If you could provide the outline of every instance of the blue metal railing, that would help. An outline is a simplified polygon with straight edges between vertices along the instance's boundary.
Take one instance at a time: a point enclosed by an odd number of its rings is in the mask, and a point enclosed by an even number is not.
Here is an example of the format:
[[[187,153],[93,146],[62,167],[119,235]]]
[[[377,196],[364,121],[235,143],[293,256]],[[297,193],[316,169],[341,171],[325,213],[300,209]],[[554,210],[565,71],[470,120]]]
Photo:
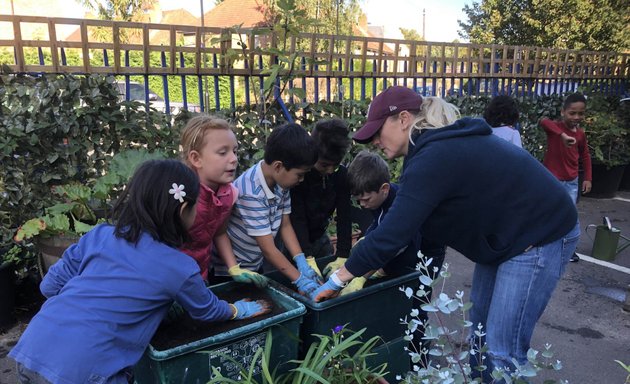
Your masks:
[[[450,74],[435,78],[434,73],[448,74],[447,63],[434,61],[431,66],[432,72],[423,77],[359,76],[312,76],[312,90],[310,99],[317,104],[321,99],[319,80],[324,79],[325,89],[324,96],[326,101],[354,99],[358,88],[358,98],[362,100],[368,97],[372,98],[380,91],[394,84],[408,86],[425,96],[494,96],[500,94],[508,94],[519,97],[531,97],[577,91],[581,87],[592,87],[607,95],[627,96],[630,89],[630,79],[549,79],[498,77],[492,76],[493,73],[500,73],[501,69],[498,64],[484,63],[484,71],[489,77],[454,77]],[[170,113],[173,101],[169,92],[169,77],[181,79],[181,102],[184,108],[193,107],[197,110],[204,111],[209,107],[210,96],[214,101],[214,109],[228,108],[221,101],[229,99],[229,108],[234,108],[239,104],[251,104],[251,75],[213,75],[205,77],[199,74],[161,75],[143,75],[144,101],[147,105],[151,102],[150,97],[155,91],[149,88],[149,77],[161,77],[161,91],[164,96],[165,112]],[[197,77],[198,107],[189,101],[189,85],[186,78]],[[279,81],[273,93],[274,99],[278,100],[283,111],[288,115],[288,111],[279,92],[281,87]],[[131,97],[131,75],[124,73],[125,97],[128,101]],[[37,55],[40,65],[45,65],[45,56],[42,48],[38,47]],[[62,65],[68,65],[66,50],[61,46],[60,55]],[[259,91],[261,96],[266,75],[258,74],[257,79],[260,85]],[[124,51],[124,67],[130,67],[130,51]],[[108,52],[103,49],[103,66],[110,67]],[[161,52],[160,63],[163,68],[167,68],[166,52]],[[308,76],[301,76],[301,89],[308,89]],[[554,65],[542,66],[542,73],[554,73]],[[179,52],[179,68],[186,68],[184,54]],[[217,55],[213,53],[210,64],[215,68],[219,67]],[[212,81],[213,95],[207,95],[206,81]],[[237,100],[237,91],[244,87],[243,100]],[[343,71],[343,61],[338,58],[336,70]],[[262,56],[258,56],[258,69],[264,69]],[[354,69],[354,61],[349,59],[348,65],[351,74]],[[383,61],[383,72],[388,73],[388,61]],[[228,89],[221,89],[222,78],[227,81]],[[293,78],[288,84],[287,89],[293,89],[295,85]],[[306,60],[302,59],[300,65],[302,70],[306,70]],[[404,61],[402,73],[406,73],[408,64]],[[371,63],[375,69],[378,63],[375,58]],[[464,72],[464,63],[460,63],[460,72]],[[468,64],[468,72],[472,73],[472,63]],[[318,64],[313,64],[314,71],[318,72]],[[306,96],[299,101],[306,102],[310,98]],[[294,104],[294,97],[289,97],[289,102]],[[350,83],[347,89],[343,86],[344,82]],[[250,64],[245,59],[245,69]],[[531,63],[529,73],[534,69]]]

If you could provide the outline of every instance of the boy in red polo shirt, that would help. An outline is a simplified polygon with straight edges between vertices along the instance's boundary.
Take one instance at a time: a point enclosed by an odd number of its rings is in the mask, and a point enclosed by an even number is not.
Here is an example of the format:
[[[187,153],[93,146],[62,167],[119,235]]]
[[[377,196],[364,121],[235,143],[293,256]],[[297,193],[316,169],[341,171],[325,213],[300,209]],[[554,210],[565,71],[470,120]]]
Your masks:
[[[547,169],[554,174],[567,190],[574,202],[577,203],[577,198],[579,193],[578,188],[584,193],[588,193],[592,186],[592,180],[591,159],[584,130],[580,128],[580,123],[585,119],[586,105],[586,99],[582,94],[574,93],[566,97],[561,110],[561,120],[555,121],[545,118],[539,121],[547,136],[547,148],[543,162]],[[584,180],[581,186],[578,186],[578,168],[581,160],[584,172]],[[574,253],[570,260],[572,262],[577,262],[580,258]]]

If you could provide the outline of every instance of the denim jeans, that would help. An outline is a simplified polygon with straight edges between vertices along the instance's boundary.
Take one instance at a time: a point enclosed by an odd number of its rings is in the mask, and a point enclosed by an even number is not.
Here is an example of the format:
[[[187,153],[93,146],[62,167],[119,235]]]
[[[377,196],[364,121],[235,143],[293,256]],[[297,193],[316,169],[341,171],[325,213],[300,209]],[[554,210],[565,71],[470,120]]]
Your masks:
[[[575,205],[577,202],[578,192],[579,194],[578,178],[575,178],[575,179],[567,181],[560,181],[560,182],[569,194],[572,199]]]
[[[484,382],[491,382],[490,373],[499,366],[513,370],[512,358],[521,364],[526,362],[531,339],[537,322],[544,310],[576,247],[580,229],[576,226],[562,238],[541,246],[536,246],[498,265],[483,265],[478,263],[475,267],[471,295],[472,308],[470,315],[473,326],[473,333],[477,328],[477,324],[481,323],[486,334],[485,339],[488,349],[484,363],[488,368],[483,372]],[[480,365],[476,356],[471,356],[471,364],[473,368]],[[470,342],[479,345],[479,341],[471,331]]]

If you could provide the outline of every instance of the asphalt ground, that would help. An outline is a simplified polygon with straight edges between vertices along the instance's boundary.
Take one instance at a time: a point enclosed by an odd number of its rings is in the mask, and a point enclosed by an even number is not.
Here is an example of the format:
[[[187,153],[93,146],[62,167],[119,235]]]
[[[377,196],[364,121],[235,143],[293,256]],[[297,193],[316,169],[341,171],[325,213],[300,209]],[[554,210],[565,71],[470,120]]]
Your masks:
[[[627,374],[614,360],[620,360],[630,365],[630,313],[623,310],[624,302],[630,302],[627,298],[630,293],[630,246],[619,252],[613,261],[607,262],[591,257],[593,241],[583,230],[590,224],[601,224],[603,215],[609,217],[613,226],[621,230],[621,235],[630,239],[630,192],[619,192],[615,199],[597,199],[584,197],[577,203],[582,233],[577,249],[581,259],[578,263],[570,263],[547,308],[537,325],[531,347],[542,351],[545,344],[550,344],[555,357],[562,362],[563,368],[558,372],[544,372],[532,379],[531,383],[542,383],[546,379],[563,379],[573,383],[584,384],[597,383],[624,384]],[[452,293],[462,289],[467,295],[470,290],[474,263],[449,248],[446,259],[453,276],[447,280],[446,291]],[[15,364],[6,355],[26,326],[29,319],[22,316],[18,323],[0,336],[0,384],[16,383]],[[627,244],[628,240],[620,239],[620,245]]]

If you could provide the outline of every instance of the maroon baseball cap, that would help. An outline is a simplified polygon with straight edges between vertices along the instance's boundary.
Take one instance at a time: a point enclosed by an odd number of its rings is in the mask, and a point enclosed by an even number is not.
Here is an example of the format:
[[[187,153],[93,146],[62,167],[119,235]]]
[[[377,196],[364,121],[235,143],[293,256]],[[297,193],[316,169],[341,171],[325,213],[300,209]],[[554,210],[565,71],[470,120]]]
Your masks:
[[[388,117],[399,113],[404,110],[411,111],[419,111],[422,103],[422,97],[411,89],[401,86],[391,86],[376,96],[368,107],[367,120],[364,126],[353,135],[353,139],[359,143],[369,143],[373,137],[381,128]]]

